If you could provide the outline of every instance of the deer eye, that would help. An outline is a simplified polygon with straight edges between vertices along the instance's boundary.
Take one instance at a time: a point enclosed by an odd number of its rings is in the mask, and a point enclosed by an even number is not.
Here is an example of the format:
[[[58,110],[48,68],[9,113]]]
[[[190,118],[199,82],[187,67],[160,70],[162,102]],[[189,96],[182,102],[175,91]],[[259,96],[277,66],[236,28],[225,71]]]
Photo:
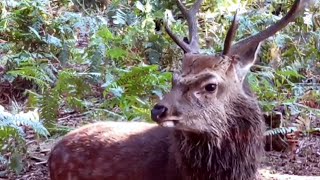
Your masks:
[[[207,84],[205,87],[205,90],[209,92],[212,92],[216,90],[217,85],[212,83],[211,84]]]

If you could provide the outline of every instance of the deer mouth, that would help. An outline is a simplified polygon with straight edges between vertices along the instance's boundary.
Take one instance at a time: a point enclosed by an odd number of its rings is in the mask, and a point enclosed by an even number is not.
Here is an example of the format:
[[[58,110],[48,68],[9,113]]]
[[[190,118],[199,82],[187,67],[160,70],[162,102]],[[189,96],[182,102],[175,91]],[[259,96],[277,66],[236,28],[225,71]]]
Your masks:
[[[167,119],[165,120],[164,120],[161,122],[159,124],[164,127],[170,127],[170,128],[174,127],[178,124],[179,120],[173,119]]]

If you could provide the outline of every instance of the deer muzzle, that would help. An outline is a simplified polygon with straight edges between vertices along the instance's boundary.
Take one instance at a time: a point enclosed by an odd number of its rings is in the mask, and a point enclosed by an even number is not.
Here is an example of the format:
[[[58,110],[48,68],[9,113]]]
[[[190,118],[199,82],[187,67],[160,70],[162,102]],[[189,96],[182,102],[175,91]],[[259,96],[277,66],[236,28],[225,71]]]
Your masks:
[[[178,123],[179,119],[178,117],[173,116],[169,115],[168,110],[169,109],[165,106],[160,104],[156,104],[151,111],[151,116],[152,120],[159,124],[160,125],[166,127],[173,127]]]

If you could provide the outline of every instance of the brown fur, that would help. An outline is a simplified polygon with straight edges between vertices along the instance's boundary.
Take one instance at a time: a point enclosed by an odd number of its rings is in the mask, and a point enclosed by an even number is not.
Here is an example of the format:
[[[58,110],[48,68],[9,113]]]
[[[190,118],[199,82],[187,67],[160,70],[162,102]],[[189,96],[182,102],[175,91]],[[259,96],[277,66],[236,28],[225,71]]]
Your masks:
[[[55,180],[104,180],[108,179],[112,180],[141,179],[165,179],[168,157],[169,135],[172,130],[167,128],[156,126],[155,124],[139,123],[102,122],[101,122],[87,125],[69,133],[53,148],[48,163],[50,174],[50,179]]]

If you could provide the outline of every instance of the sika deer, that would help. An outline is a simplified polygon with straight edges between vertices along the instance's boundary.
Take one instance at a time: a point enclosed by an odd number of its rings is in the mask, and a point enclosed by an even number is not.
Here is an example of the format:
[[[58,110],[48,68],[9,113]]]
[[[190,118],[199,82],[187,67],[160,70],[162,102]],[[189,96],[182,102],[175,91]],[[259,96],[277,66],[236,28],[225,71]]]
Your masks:
[[[250,92],[245,90],[245,77],[250,68],[254,64],[261,41],[276,33],[294,19],[296,14],[300,13],[306,5],[305,1],[296,0],[290,12],[278,22],[261,32],[232,45],[232,41],[238,25],[236,14],[226,38],[223,52],[219,55],[207,55],[199,54],[199,37],[197,33],[197,22],[196,17],[203,0],[197,0],[191,9],[187,10],[180,0],[177,0],[178,7],[186,18],[189,28],[189,40],[188,44],[174,35],[167,25],[165,30],[175,42],[186,52],[183,58],[182,73],[174,76],[171,90],[151,111],[152,119],[161,126],[145,123],[101,122],[87,125],[71,132],[55,145],[52,151],[48,162],[51,180],[123,180],[127,179],[134,180],[197,180],[206,180],[210,179],[225,180],[247,180],[254,179],[263,150],[263,137],[264,125],[263,118],[256,99]]]

